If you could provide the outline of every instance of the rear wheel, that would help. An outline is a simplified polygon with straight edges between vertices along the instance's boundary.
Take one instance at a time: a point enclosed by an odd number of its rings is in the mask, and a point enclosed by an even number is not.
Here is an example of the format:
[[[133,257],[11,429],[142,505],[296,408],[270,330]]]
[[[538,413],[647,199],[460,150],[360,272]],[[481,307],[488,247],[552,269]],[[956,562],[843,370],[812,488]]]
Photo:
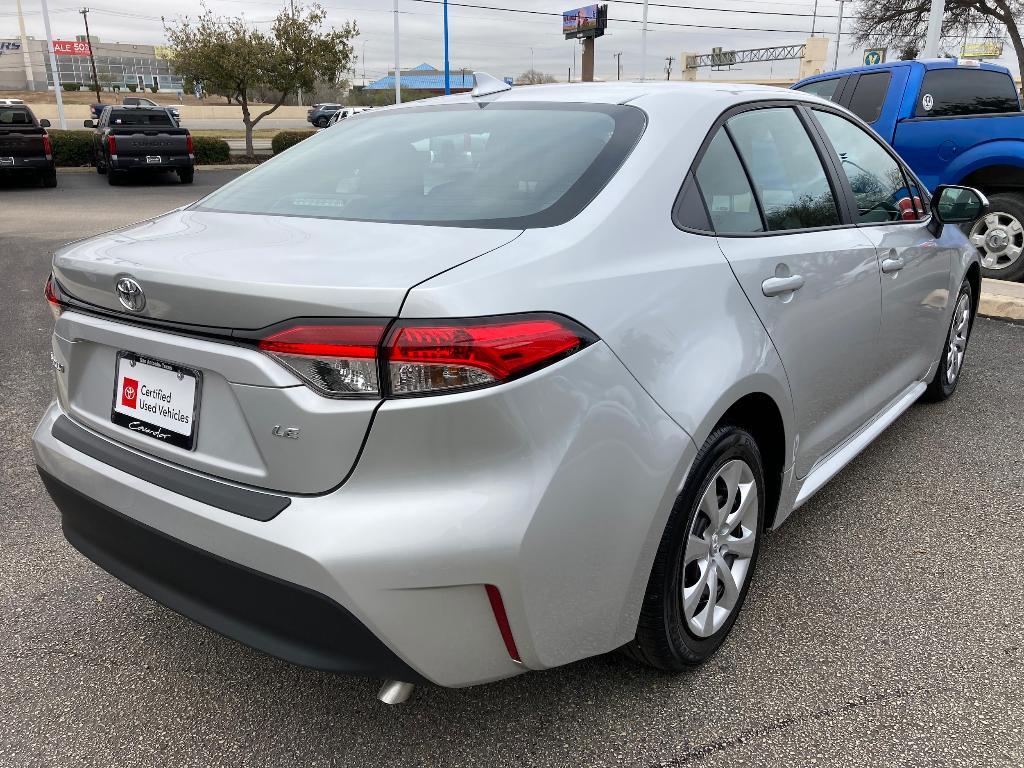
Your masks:
[[[97,173],[101,175],[107,174],[107,168],[103,161],[97,161],[96,168]]]
[[[194,180],[194,168],[191,167],[187,168],[178,168],[177,173],[179,180],[182,184],[192,184]]]
[[[325,128],[328,124],[328,119],[324,118],[319,118],[316,122],[316,126],[320,128]]]
[[[55,169],[51,168],[41,172],[40,177],[41,185],[45,188],[53,188],[57,186],[57,174]]]
[[[122,173],[109,168],[107,175],[108,180],[108,184],[112,186],[120,185],[122,182]]]
[[[960,288],[941,357],[939,367],[924,396],[926,400],[936,402],[948,399],[954,394],[961,375],[974,318],[973,314],[972,287],[965,279]]]
[[[688,479],[673,508],[653,566],[634,641],[623,650],[635,660],[665,671],[678,672],[706,661],[723,643],[738,615],[749,588],[759,548],[764,515],[764,474],[760,451],[752,436],[741,428],[729,425],[716,429],[699,452]]]
[[[1024,279],[1024,196],[1016,194],[997,194],[991,196],[989,211],[970,226],[967,232],[969,239],[979,251],[983,276],[987,278],[1014,281]]]

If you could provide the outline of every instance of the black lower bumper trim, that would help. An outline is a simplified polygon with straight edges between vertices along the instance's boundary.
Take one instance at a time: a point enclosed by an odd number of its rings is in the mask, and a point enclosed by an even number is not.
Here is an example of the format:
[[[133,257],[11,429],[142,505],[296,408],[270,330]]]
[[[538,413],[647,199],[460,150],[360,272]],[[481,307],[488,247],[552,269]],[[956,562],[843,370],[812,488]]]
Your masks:
[[[426,682],[346,609],[322,594],[253,570],[181,542],[82,495],[40,468],[39,472],[48,491],[61,512],[64,535],[77,550],[117,578],[164,605],[228,637],[293,663],[332,672],[413,682]]]

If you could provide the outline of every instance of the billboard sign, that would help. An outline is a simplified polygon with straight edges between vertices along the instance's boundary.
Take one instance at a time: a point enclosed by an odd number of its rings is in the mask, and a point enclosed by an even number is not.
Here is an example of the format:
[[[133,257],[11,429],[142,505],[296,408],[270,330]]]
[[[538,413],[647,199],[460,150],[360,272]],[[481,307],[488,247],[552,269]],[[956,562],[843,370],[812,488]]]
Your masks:
[[[89,42],[79,41],[73,40],[69,41],[63,40],[53,40],[53,50],[55,55],[82,56],[87,56],[91,54]]]
[[[968,58],[980,59],[987,58],[998,58],[1002,55],[1003,49],[1003,45],[1002,41],[977,41],[965,43],[963,49],[963,57]]]
[[[562,31],[565,39],[588,37],[596,37],[604,34],[604,30],[607,25],[607,5],[591,5],[565,11],[562,15]]]

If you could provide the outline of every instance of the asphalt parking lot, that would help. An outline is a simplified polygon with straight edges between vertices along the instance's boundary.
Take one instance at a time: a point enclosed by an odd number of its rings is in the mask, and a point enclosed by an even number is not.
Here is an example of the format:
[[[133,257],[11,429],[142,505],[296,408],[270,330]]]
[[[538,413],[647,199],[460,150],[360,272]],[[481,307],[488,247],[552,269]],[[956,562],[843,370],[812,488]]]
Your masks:
[[[5,434],[0,466],[0,766],[696,766],[1024,766],[1024,440],[1024,327],[981,318],[976,326],[960,391],[947,404],[915,406],[781,529],[766,538],[750,597],[731,637],[711,664],[676,678],[638,668],[615,654],[468,690],[420,688],[409,705],[389,708],[376,702],[377,683],[301,669],[240,646],[180,617],[111,578],[71,548],[61,536],[57,515],[35,472],[29,437],[52,393],[47,341],[52,323],[41,294],[51,253],[59,244],[185,204],[238,174],[230,171],[199,171],[193,187],[177,185],[175,177],[111,188],[96,174],[62,173],[56,190],[0,184],[0,416]]]

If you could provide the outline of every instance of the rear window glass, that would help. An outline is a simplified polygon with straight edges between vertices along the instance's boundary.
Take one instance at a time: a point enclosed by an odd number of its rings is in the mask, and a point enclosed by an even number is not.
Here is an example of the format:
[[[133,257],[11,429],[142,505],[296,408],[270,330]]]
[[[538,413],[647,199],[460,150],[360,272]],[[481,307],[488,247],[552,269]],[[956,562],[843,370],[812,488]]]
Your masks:
[[[763,231],[761,216],[746,174],[737,155],[731,140],[725,130],[719,130],[708,146],[697,170],[696,178],[716,232],[722,234],[753,233]]]
[[[173,123],[168,113],[164,110],[158,111],[112,110],[109,119],[109,124],[115,126],[121,125],[130,126],[160,126],[173,127]]]
[[[849,107],[852,112],[866,122],[871,123],[879,118],[888,88],[891,73],[885,72],[874,73],[861,75],[857,80],[850,102]]]
[[[1008,74],[978,69],[947,68],[930,70],[926,73],[919,94],[915,113],[916,117],[939,117],[978,114],[988,114],[1020,111],[1020,106],[1015,84]]]
[[[834,101],[836,97],[841,78],[832,78],[830,79],[815,81],[798,88],[796,90],[817,96],[825,99]]]
[[[200,210],[373,221],[496,228],[527,228],[562,224],[577,214],[610,179],[639,137],[646,123],[643,111],[622,105],[492,103],[406,108],[369,113],[347,119],[301,143],[210,195],[195,206]]]
[[[0,107],[0,125],[34,125],[33,121],[26,109],[22,108],[8,108]]]

